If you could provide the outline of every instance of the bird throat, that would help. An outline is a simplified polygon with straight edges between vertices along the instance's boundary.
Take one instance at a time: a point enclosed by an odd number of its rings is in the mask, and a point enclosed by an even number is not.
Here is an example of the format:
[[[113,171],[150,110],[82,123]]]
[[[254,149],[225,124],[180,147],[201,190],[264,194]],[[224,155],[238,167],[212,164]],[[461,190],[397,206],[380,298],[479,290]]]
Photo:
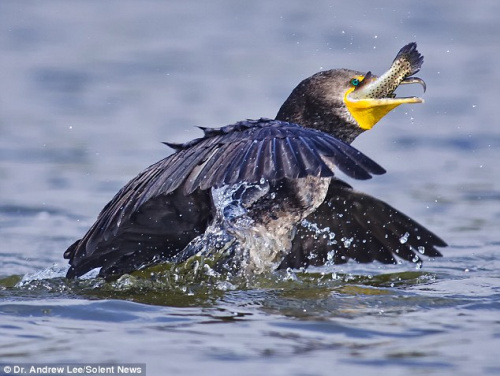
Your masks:
[[[370,130],[379,121],[392,110],[400,105],[403,102],[379,101],[371,99],[359,100],[353,101],[348,98],[349,93],[354,90],[354,88],[346,91],[344,98],[344,103],[352,116],[363,130]]]

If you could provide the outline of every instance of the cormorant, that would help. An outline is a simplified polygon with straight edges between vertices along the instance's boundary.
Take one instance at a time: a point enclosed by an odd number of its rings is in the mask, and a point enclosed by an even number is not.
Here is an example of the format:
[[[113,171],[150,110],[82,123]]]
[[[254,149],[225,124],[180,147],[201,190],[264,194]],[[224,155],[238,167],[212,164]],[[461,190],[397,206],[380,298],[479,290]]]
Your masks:
[[[412,75],[418,72],[423,62],[423,56],[416,50],[416,43],[410,43],[401,49],[387,72],[380,76],[347,69],[337,69],[319,72],[301,82],[282,105],[275,119],[246,120],[219,128],[202,128],[204,136],[183,144],[166,143],[175,150],[173,154],[147,168],[123,187],[103,209],[94,224],[82,238],[70,246],[64,254],[71,266],[67,273],[68,278],[78,277],[95,268],[100,268],[99,276],[110,279],[165,261],[181,262],[195,255],[219,255],[233,272],[248,275],[289,267],[296,268],[329,263],[344,263],[351,259],[361,262],[397,263],[397,257],[416,263],[421,263],[421,254],[431,257],[442,256],[436,248],[447,246],[443,240],[404,214],[378,199],[357,191],[334,175],[337,169],[354,179],[367,179],[386,171],[349,144],[360,134],[369,129],[392,109],[403,103],[421,103],[422,99],[415,97],[396,98],[394,91],[400,84],[419,83],[425,87],[424,81]]]

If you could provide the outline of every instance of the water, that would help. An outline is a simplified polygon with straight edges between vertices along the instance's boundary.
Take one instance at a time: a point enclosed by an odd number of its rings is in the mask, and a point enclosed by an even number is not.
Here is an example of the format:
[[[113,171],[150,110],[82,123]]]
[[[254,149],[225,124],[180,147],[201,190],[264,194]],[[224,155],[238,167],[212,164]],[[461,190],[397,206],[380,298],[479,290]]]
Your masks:
[[[5,0],[0,3],[0,268],[0,362],[146,362],[148,374],[289,375],[358,374],[499,375],[500,312],[499,265],[500,173],[498,166],[500,131],[497,110],[499,23],[500,4],[494,1],[352,3],[329,1],[246,2],[216,1],[209,2],[155,1],[18,2]],[[316,270],[311,274],[290,274],[257,281],[246,289],[222,282],[135,286],[130,279],[108,286],[92,280],[69,282],[59,277],[64,273],[63,251],[89,227],[100,209],[129,178],[170,152],[159,141],[183,142],[201,134],[193,125],[219,126],[246,118],[273,117],[292,88],[302,79],[322,69],[345,67],[381,74],[387,68],[400,47],[415,39],[426,60],[419,75],[427,82],[426,104],[400,107],[354,144],[388,170],[388,174],[366,182],[348,181],[357,188],[385,200],[427,226],[449,242],[444,258],[425,262],[421,271],[408,264],[394,266],[350,264]],[[13,288],[25,274],[50,277]]]

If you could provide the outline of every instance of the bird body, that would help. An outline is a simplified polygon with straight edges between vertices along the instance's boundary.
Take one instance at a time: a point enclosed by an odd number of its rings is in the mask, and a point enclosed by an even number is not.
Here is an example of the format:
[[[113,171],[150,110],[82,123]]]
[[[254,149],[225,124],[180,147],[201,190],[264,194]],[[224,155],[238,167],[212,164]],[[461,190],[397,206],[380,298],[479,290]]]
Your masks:
[[[96,222],[83,237],[68,248],[64,256],[70,260],[69,278],[80,276],[95,268],[100,268],[99,276],[112,278],[162,262],[183,262],[196,255],[217,257],[219,266],[235,274],[250,275],[282,268],[345,262],[349,259],[365,262],[376,260],[386,263],[396,263],[395,255],[420,264],[422,253],[432,257],[441,255],[435,247],[446,245],[441,239],[410,218],[381,201],[356,191],[337,177],[338,170],[355,179],[367,179],[386,172],[382,167],[350,145],[354,138],[369,127],[365,117],[363,126],[357,121],[356,102],[363,100],[383,109],[405,103],[417,103],[416,98],[394,98],[393,91],[402,81],[421,82],[417,78],[398,75],[394,89],[386,90],[381,98],[359,95],[355,89],[365,76],[372,80],[365,85],[375,85],[373,76],[350,70],[342,69],[318,73],[300,83],[283,105],[275,119],[247,120],[219,128],[203,128],[203,137],[181,144],[166,144],[175,149],[175,153],[149,167],[123,187],[100,213]],[[410,74],[417,72],[423,60],[414,45],[404,47],[406,59],[418,62]],[[377,115],[370,120],[373,124],[378,121]],[[350,98],[349,93],[356,93],[356,98]]]

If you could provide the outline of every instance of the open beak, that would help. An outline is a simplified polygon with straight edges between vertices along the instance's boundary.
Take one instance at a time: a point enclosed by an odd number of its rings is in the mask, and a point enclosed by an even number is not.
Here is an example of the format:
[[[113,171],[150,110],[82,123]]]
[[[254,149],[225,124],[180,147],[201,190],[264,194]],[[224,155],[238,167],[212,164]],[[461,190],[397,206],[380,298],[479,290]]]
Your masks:
[[[384,75],[380,77],[374,76],[369,72],[362,78],[358,87],[351,88],[347,90],[344,96],[344,102],[350,113],[362,129],[369,130],[390,111],[402,104],[423,103],[423,99],[419,97],[397,97],[394,92],[399,85],[414,84],[420,84],[426,91],[426,85],[424,81],[417,77],[406,77],[396,84],[393,83],[388,89],[384,86],[384,82],[379,82],[384,79]]]

